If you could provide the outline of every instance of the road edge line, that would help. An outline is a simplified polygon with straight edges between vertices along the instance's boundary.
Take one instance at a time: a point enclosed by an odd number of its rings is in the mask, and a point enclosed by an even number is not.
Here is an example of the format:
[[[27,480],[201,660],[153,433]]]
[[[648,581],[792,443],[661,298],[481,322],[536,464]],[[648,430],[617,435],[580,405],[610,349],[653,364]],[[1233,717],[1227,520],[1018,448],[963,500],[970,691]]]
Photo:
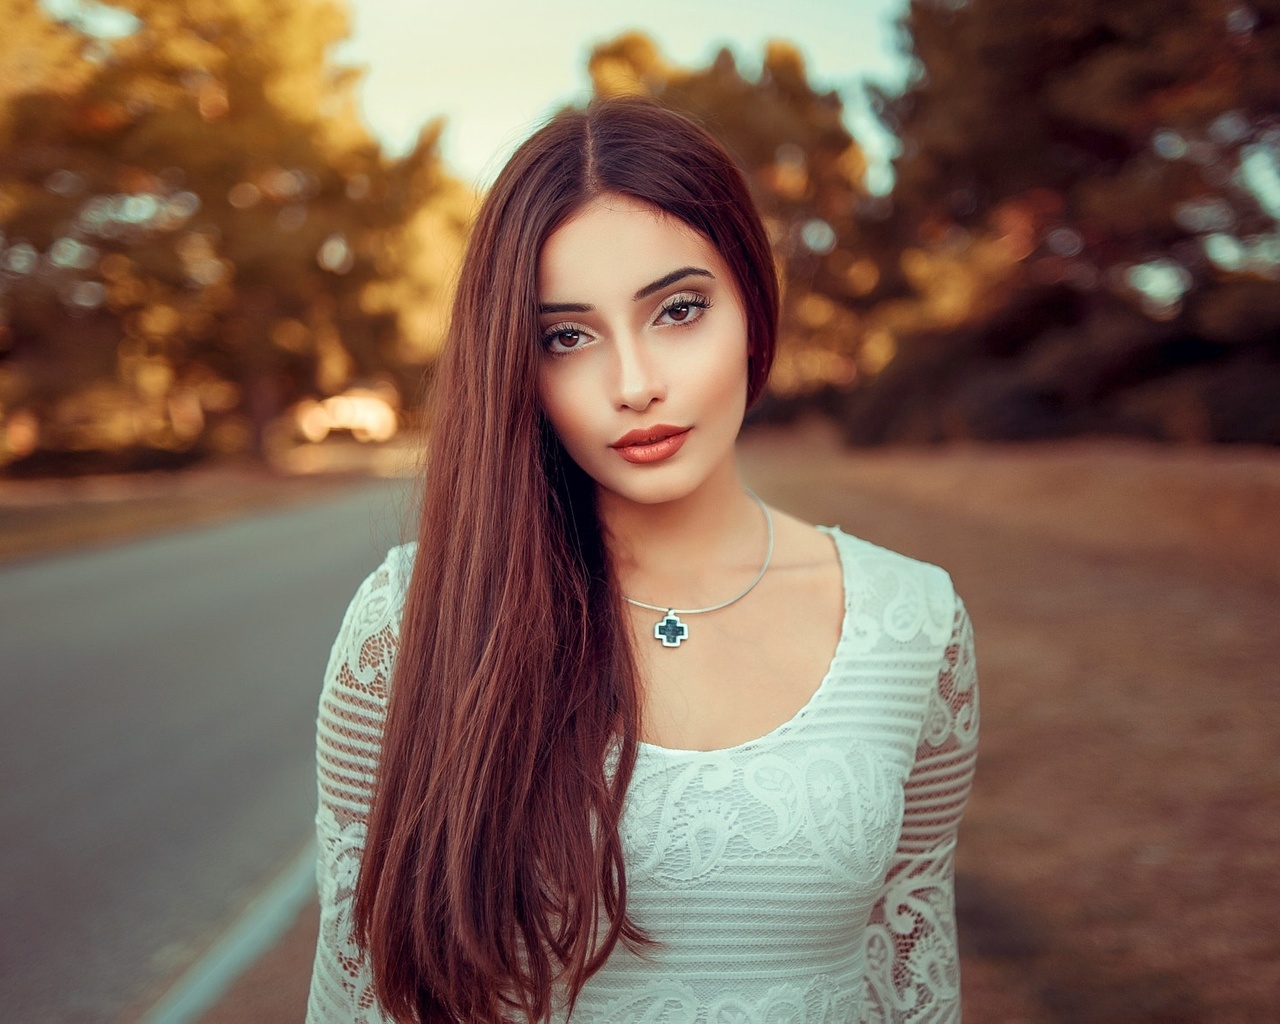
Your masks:
[[[315,874],[316,850],[314,841],[310,841],[264,892],[253,900],[240,917],[168,990],[154,1006],[139,1020],[137,1024],[190,1024],[214,1005],[253,963],[286,933],[309,898],[316,897]]]

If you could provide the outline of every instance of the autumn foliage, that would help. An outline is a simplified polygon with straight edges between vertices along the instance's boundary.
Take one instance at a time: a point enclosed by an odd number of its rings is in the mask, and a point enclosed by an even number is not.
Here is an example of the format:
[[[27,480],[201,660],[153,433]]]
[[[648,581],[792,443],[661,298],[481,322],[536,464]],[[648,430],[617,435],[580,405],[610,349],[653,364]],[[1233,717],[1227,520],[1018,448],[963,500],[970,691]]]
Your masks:
[[[863,150],[846,128],[841,97],[811,84],[800,51],[776,41],[749,70],[726,49],[704,68],[673,65],[647,37],[629,33],[596,48],[588,66],[597,95],[647,94],[706,123],[740,157],[764,212],[784,282],[783,345],[765,411],[780,416],[816,406],[839,418],[856,443],[955,438],[1040,438],[1101,431],[1170,440],[1280,443],[1280,0],[912,0],[902,23],[911,76],[900,94],[869,86],[876,110],[900,143],[890,195],[870,193]],[[359,76],[330,55],[348,28],[338,0],[118,0],[126,27],[113,35],[53,19],[33,0],[0,1],[0,465],[12,472],[99,465],[105,451],[119,464],[155,464],[220,453],[262,454],[297,431],[298,411],[361,387],[410,408],[443,334],[449,291],[476,198],[440,164],[437,122],[429,122],[409,155],[390,158],[360,122],[353,99]]]
[[[783,411],[818,403],[838,416],[855,443],[956,438],[1047,438],[1099,431],[1178,441],[1280,442],[1280,3],[1212,0],[912,0],[902,25],[913,74],[901,95],[870,88],[880,117],[901,143],[891,195],[867,194],[860,148],[842,126],[839,97],[812,90],[798,52],[781,43],[766,50],[759,75],[743,76],[727,50],[705,69],[674,68],[644,37],[627,36],[597,49],[590,64],[597,93],[641,92],[702,119],[738,153],[749,169],[771,228],[787,284],[784,352],[773,389]]]
[[[72,453],[117,453],[116,464],[157,464],[206,453],[263,453],[287,408],[304,397],[336,395],[354,383],[410,396],[440,339],[451,271],[466,231],[473,196],[443,171],[435,149],[439,124],[428,124],[410,155],[390,160],[359,121],[354,104],[355,72],[332,64],[328,50],[347,33],[344,9],[324,0],[130,0],[115,5],[133,16],[128,35],[106,39],[51,20],[32,0],[0,0],[8,31],[0,41],[0,228],[0,413],[8,459],[36,451],[47,465],[81,465]]]
[[[948,437],[1052,437],[1085,432],[1115,432],[1169,440],[1280,443],[1280,4],[1273,0],[972,0],[912,1],[904,25],[916,63],[914,80],[902,96],[879,95],[880,110],[903,147],[896,163],[894,259],[915,291],[896,330],[898,355],[874,386],[853,395],[844,412],[850,435],[863,440]],[[911,311],[954,285],[954,279],[980,281],[968,312],[912,318]]]

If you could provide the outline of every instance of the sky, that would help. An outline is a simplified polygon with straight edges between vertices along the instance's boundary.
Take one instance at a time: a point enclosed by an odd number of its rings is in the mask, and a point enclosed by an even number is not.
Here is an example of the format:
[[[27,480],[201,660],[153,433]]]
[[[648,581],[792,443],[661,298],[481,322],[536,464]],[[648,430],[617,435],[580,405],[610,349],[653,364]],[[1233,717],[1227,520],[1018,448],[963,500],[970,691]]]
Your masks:
[[[338,61],[365,69],[358,93],[366,123],[389,151],[397,156],[409,150],[423,125],[438,115],[447,119],[440,149],[446,162],[456,174],[482,187],[491,181],[515,146],[560,105],[586,99],[591,90],[586,64],[592,47],[633,29],[651,36],[668,60],[691,69],[707,65],[722,46],[730,47],[743,73],[757,73],[766,43],[776,38],[794,44],[804,56],[811,86],[839,92],[844,102],[846,124],[869,157],[868,188],[887,193],[892,183],[889,161],[895,153],[894,141],[867,108],[862,83],[869,81],[900,89],[908,70],[896,23],[906,9],[907,0],[649,0],[617,4],[602,0],[426,0],[348,0],[352,37],[336,49]],[[86,30],[105,36],[126,35],[137,26],[130,15],[94,0],[40,0],[56,16],[75,18]]]
[[[687,68],[705,66],[722,45],[730,47],[744,73],[757,71],[766,41],[779,38],[795,44],[804,56],[812,85],[838,91],[846,105],[846,123],[873,161],[868,183],[876,192],[888,191],[892,138],[880,128],[864,102],[861,83],[869,79],[897,88],[907,71],[895,24],[905,9],[907,0],[648,0],[642,3],[610,3],[605,0],[462,0],[414,4],[399,0],[350,0],[353,36],[337,50],[340,60],[367,68],[359,92],[366,121],[391,152],[401,154],[412,144],[420,127],[435,115],[447,118],[441,145],[443,157],[455,173],[482,186],[490,182],[514,147],[559,106],[588,96],[587,58],[593,46],[634,28],[651,36],[668,59]]]

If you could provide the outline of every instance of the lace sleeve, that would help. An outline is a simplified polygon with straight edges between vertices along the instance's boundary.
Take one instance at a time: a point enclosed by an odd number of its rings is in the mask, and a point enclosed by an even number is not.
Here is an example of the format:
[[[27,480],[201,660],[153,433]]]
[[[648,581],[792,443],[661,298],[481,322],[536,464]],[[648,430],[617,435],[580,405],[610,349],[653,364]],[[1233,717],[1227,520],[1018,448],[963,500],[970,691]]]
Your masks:
[[[959,958],[954,909],[953,862],[957,829],[971,786],[977,750],[978,694],[971,623],[962,603],[957,597],[954,624],[935,686],[931,690],[913,769],[905,785],[905,813],[900,839],[881,897],[874,908],[867,933],[866,1005],[868,1022],[951,1024],[960,1020]]]
[[[351,935],[354,889],[364,848],[372,790],[378,761],[388,688],[397,642],[398,619],[403,599],[402,569],[403,549],[397,549],[359,588],[344,618],[326,669],[317,722],[318,806],[316,824],[318,850],[317,878],[320,907],[320,927],[307,1011],[306,1024],[379,1024],[386,1020],[377,1007],[368,968]]]

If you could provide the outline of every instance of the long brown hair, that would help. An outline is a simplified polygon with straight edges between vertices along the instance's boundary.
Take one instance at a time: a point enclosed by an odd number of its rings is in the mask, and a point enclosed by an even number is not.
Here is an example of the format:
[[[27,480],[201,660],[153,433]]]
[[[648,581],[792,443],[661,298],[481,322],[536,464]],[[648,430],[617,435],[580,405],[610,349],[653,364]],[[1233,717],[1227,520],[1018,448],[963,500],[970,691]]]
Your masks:
[[[545,1020],[559,989],[568,1006],[620,940],[638,949],[649,939],[629,917],[619,823],[636,756],[639,709],[637,678],[628,632],[596,509],[594,483],[570,460],[539,410],[535,384],[539,362],[536,261],[549,234],[594,196],[610,193],[638,198],[695,228],[714,244],[736,277],[748,322],[749,399],[759,396],[768,374],[775,344],[778,288],[768,241],[742,175],[724,150],[703,128],[648,102],[614,99],[559,114],[521,146],[500,174],[482,205],[462,266],[447,347],[437,377],[417,557],[406,597],[377,787],[355,902],[355,935],[369,958],[379,1001],[398,1020],[427,1022]]]

